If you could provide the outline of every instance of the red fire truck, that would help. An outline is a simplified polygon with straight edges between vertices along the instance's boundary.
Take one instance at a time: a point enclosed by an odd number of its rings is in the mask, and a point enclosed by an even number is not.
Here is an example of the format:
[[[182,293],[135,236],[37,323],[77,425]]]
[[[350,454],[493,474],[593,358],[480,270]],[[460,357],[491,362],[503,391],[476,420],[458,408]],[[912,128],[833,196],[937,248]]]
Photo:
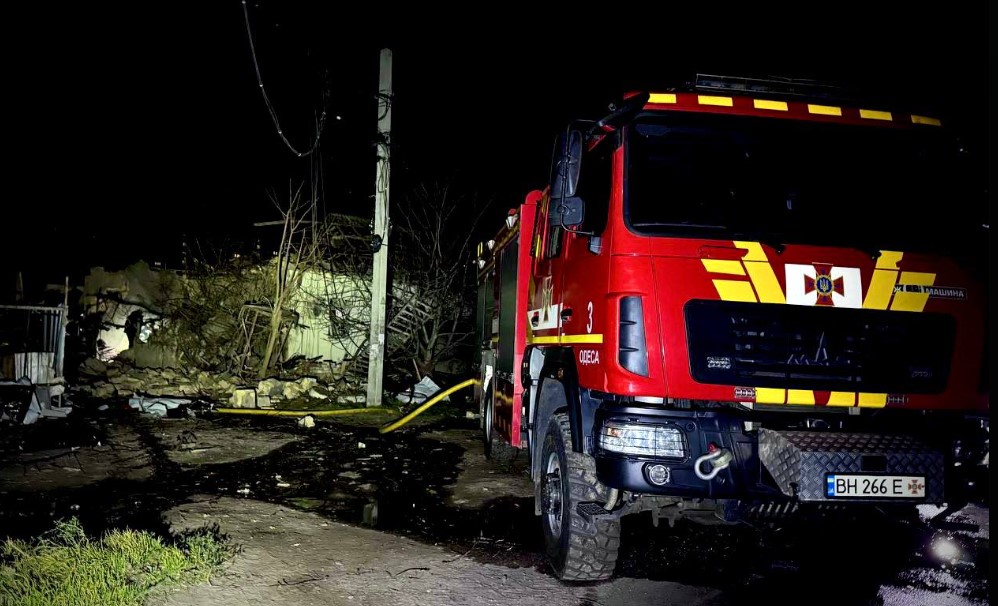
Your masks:
[[[559,578],[578,581],[606,579],[615,570],[621,516],[646,511],[658,518],[736,522],[752,515],[802,516],[810,510],[875,506],[881,509],[934,502],[960,507],[972,482],[967,473],[987,450],[986,275],[974,269],[974,241],[986,239],[986,225],[968,220],[981,197],[962,176],[965,159],[955,139],[933,117],[829,100],[822,92],[748,79],[700,76],[695,84],[672,92],[632,94],[605,119],[573,122],[557,139],[548,188],[530,193],[493,239],[479,247],[478,333],[481,345],[479,394],[487,452],[525,452],[536,489],[535,512],[542,517],[547,553]]]

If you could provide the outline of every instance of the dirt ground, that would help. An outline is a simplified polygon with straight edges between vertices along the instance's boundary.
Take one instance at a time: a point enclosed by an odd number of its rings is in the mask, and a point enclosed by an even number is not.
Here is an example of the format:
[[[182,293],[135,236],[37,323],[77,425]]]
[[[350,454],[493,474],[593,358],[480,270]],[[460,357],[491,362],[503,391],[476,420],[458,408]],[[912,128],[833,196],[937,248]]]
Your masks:
[[[150,604],[166,606],[278,605],[285,604],[400,606],[522,604],[526,605],[631,604],[717,604],[721,592],[679,584],[632,579],[592,586],[567,586],[535,568],[513,568],[492,564],[483,564],[439,546],[429,545],[402,537],[330,521],[313,514],[252,500],[205,498],[169,511],[166,515],[174,529],[187,529],[217,522],[222,530],[241,543],[243,551],[220,577],[208,584],[156,596]]]
[[[141,442],[137,433],[127,426],[112,426],[103,430],[85,431],[90,428],[83,424],[79,429],[79,435],[74,431],[71,439],[59,443],[54,441],[49,448],[32,449],[30,443],[25,451],[22,446],[15,452],[8,453],[0,470],[0,496],[13,493],[38,492],[56,489],[72,489],[109,479],[146,480],[152,477],[154,472],[151,455]],[[50,424],[44,423],[39,425],[42,429]]]
[[[95,534],[112,527],[144,528],[163,534],[215,524],[242,550],[209,585],[159,592],[150,603],[166,605],[375,604],[575,604],[596,605],[780,603],[889,604],[989,604],[989,509],[973,505],[961,513],[954,528],[928,537],[921,528],[877,522],[845,532],[838,529],[763,535],[748,527],[652,526],[648,517],[625,518],[617,576],[608,583],[569,586],[556,581],[544,560],[539,521],[533,514],[533,491],[521,461],[503,465],[484,459],[475,420],[434,418],[383,436],[371,416],[320,423],[313,429],[300,428],[293,419],[199,418],[156,419],[130,414],[49,421],[0,433],[0,535],[35,536],[59,518],[76,515]],[[929,541],[941,537],[960,545],[960,556],[944,565],[934,559]],[[921,513],[926,519],[939,510],[924,506]],[[829,583],[829,571],[849,582]]]
[[[463,508],[480,508],[490,501],[501,496],[532,499],[534,495],[533,486],[525,469],[526,461],[515,461],[511,464],[500,465],[486,459],[482,454],[482,446],[479,432],[475,430],[452,429],[448,431],[434,431],[423,434],[424,438],[459,445],[463,450],[459,465],[460,473],[456,482],[448,486],[448,503]]]

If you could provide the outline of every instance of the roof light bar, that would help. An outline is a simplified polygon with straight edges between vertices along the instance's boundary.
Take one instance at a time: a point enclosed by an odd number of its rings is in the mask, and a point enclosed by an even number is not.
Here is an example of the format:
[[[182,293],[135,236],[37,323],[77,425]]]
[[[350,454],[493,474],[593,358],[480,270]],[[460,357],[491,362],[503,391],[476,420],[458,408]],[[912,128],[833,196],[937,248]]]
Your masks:
[[[831,98],[842,99],[846,97],[845,91],[839,87],[823,84],[808,80],[780,79],[768,79],[702,74],[697,74],[696,81],[694,87],[701,91],[716,91],[775,94],[798,97],[823,98]]]

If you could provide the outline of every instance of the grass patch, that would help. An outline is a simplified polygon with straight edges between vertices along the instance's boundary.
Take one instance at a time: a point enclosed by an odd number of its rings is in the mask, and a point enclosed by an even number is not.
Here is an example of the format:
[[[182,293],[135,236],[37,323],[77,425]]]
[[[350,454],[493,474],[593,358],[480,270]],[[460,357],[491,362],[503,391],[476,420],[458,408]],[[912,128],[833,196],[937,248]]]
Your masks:
[[[56,527],[40,538],[30,542],[7,539],[0,547],[0,606],[125,606],[140,605],[153,587],[172,584],[194,584],[206,581],[236,551],[215,530],[205,529],[186,534],[169,543],[150,533],[130,530],[113,530],[96,540],[88,539],[78,519],[57,522]]]

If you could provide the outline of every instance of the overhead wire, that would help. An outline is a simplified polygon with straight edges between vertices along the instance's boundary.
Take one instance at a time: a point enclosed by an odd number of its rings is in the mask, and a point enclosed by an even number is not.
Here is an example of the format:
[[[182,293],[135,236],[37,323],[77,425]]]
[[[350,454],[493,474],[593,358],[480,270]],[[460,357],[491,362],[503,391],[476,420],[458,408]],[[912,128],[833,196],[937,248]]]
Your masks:
[[[326,118],[326,109],[327,93],[323,88],[323,105],[316,131],[315,139],[305,151],[298,150],[291,142],[284,133],[275,109],[266,91],[263,81],[251,28],[246,0],[242,0],[242,8],[247,36],[259,89],[267,109],[278,135],[291,152],[300,157],[311,156],[318,148]]]

